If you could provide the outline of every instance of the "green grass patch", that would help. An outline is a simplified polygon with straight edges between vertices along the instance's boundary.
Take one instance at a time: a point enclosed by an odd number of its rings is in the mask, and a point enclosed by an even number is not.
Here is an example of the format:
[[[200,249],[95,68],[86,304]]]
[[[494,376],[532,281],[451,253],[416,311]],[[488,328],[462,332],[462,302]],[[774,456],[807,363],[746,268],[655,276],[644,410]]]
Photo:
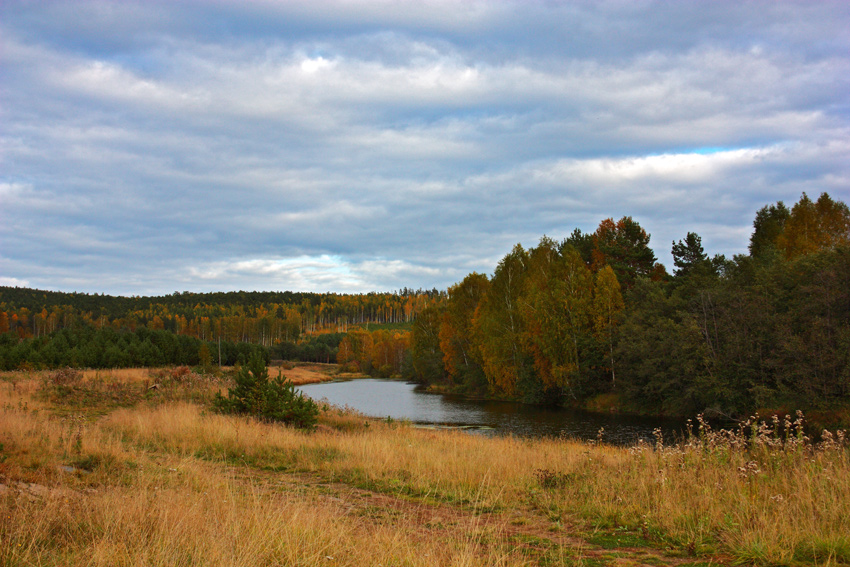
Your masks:
[[[801,562],[813,564],[823,564],[829,561],[834,563],[850,565],[850,537],[836,537],[817,540],[798,545],[795,549],[793,555],[794,559]]]
[[[291,455],[291,458],[295,464],[302,465],[306,464],[318,466],[339,460],[343,455],[342,451],[334,447],[329,447],[302,445],[294,450]]]
[[[625,528],[618,528],[613,530],[604,532],[598,532],[590,535],[587,539],[588,543],[607,549],[614,549],[628,547],[654,547],[654,543],[645,537],[639,532]]]

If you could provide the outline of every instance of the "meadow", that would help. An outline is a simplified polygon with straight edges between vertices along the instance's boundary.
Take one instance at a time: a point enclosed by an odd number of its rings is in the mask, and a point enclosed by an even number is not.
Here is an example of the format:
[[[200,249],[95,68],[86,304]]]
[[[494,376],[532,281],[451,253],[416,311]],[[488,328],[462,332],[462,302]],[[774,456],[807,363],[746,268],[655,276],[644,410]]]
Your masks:
[[[800,415],[746,423],[733,431],[716,431],[696,420],[692,437],[674,445],[659,442],[626,448],[560,439],[487,438],[456,431],[433,431],[394,421],[371,420],[345,408],[323,406],[316,430],[308,431],[210,412],[209,405],[215,393],[227,388],[229,378],[178,368],[157,370],[16,372],[0,374],[0,565],[232,565],[236,566],[427,565],[839,565],[850,564],[850,448],[842,431],[811,440]]]

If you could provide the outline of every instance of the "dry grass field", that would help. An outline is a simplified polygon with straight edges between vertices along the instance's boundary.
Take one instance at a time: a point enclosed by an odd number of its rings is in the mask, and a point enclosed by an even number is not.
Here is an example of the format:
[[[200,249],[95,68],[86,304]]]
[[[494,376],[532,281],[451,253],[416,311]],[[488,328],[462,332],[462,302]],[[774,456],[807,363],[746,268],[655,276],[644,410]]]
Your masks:
[[[283,366],[270,367],[270,375],[276,376],[279,371],[296,386],[300,385],[318,383],[336,380],[363,377],[363,375],[348,373],[339,373],[337,364],[307,363],[288,363]],[[188,367],[151,370],[146,368],[130,368],[103,370],[84,369],[80,371],[83,381],[94,381],[107,378],[110,382],[129,383],[143,383],[147,381],[152,384],[159,380],[175,375],[187,375],[191,373]],[[225,366],[221,371],[230,372],[234,368]],[[8,373],[6,377],[11,377],[15,373]]]
[[[836,436],[814,443],[794,423],[754,425],[734,434],[699,429],[689,443],[679,446],[647,445],[625,448],[571,441],[481,437],[455,431],[435,431],[368,419],[340,408],[324,407],[317,430],[309,432],[208,411],[209,399],[228,384],[225,379],[169,369],[152,371],[15,373],[0,375],[0,565],[228,565],[241,566],[504,565],[850,565],[850,455],[845,438]]]

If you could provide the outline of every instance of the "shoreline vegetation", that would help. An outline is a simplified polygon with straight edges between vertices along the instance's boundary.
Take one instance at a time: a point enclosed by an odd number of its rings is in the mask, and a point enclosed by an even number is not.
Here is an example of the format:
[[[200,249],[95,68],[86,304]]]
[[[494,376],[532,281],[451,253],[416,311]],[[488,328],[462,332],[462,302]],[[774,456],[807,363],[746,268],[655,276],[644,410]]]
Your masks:
[[[802,415],[749,423],[734,431],[716,431],[696,419],[692,437],[675,446],[643,443],[627,448],[561,439],[484,438],[455,431],[422,430],[397,422],[368,419],[349,410],[322,406],[317,426],[309,431],[210,411],[213,398],[233,384],[228,374],[199,374],[181,367],[155,370],[0,372],[0,565],[413,565],[578,565],[850,565],[850,450],[845,432],[826,433],[818,443],[806,436]],[[302,372],[329,376],[324,367]]]
[[[544,235],[536,247],[514,246],[490,276],[473,272],[450,288],[445,302],[425,308],[413,322],[406,376],[446,392],[515,399],[531,404],[558,405],[632,414],[687,417],[703,412],[740,420],[761,409],[782,415],[799,408],[825,425],[850,426],[850,207],[824,193],[815,201],[804,194],[791,208],[780,202],[757,211],[747,254],[708,256],[699,235],[691,232],[672,244],[673,274],[657,262],[646,231],[631,217],[603,220],[592,234],[577,229],[560,242]]]

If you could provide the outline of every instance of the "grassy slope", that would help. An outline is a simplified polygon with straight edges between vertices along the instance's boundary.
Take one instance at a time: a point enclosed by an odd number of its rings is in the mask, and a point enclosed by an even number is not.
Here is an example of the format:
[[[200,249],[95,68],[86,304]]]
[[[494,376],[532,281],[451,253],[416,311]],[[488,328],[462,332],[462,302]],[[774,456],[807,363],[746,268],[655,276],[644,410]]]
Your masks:
[[[725,441],[710,435],[686,448],[642,447],[626,449],[556,440],[488,439],[457,432],[438,432],[373,421],[329,407],[317,431],[312,433],[205,412],[205,403],[223,382],[198,376],[139,372],[81,377],[6,374],[0,386],[0,565],[530,565],[731,563],[836,565],[850,563],[850,452],[846,447],[817,448],[793,438],[782,443],[765,431],[749,451],[740,447],[741,436]]]

